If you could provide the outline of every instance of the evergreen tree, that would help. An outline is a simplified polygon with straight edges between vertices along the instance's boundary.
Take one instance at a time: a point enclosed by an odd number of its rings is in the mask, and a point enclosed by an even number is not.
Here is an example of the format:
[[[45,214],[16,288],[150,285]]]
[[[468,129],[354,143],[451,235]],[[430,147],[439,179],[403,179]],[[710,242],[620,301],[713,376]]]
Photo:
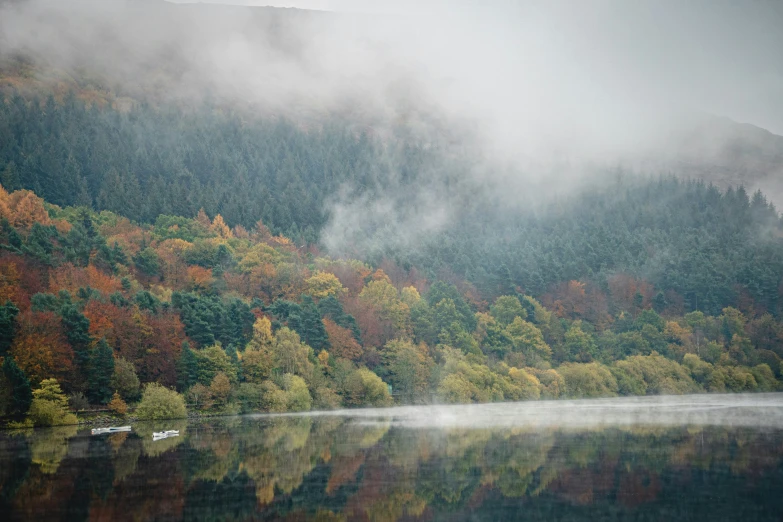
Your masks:
[[[0,357],[5,356],[12,344],[16,330],[16,323],[15,319],[19,312],[19,310],[11,301],[7,301],[4,305],[0,306]]]
[[[112,398],[114,390],[112,388],[111,383],[114,372],[114,363],[113,350],[103,337],[92,350],[90,356],[88,372],[88,395],[91,401],[96,404],[107,404]]]
[[[185,341],[182,346],[181,354],[177,362],[177,389],[182,393],[198,382],[198,358],[191,348],[189,343]]]
[[[67,303],[62,306],[60,313],[65,331],[66,337],[74,351],[75,358],[78,368],[84,372],[87,368],[90,357],[90,344],[92,339],[89,333],[90,324],[89,319],[83,315],[73,303]]]
[[[26,414],[30,407],[33,398],[31,385],[23,370],[18,366],[12,357],[5,356],[3,366],[3,373],[11,389],[11,395],[10,414],[20,416]]]
[[[323,323],[321,319],[321,315],[311,296],[306,295],[302,296],[301,315],[301,325],[298,331],[304,342],[312,347],[317,352],[323,349],[328,349],[328,337]]]

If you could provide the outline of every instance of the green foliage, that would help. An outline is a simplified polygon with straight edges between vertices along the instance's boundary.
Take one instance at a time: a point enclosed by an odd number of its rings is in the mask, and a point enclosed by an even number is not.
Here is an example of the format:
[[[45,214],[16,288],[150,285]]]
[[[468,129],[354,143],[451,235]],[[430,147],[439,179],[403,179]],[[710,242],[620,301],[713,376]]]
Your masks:
[[[198,382],[206,386],[210,385],[217,374],[221,373],[225,374],[231,383],[237,382],[237,371],[235,365],[220,345],[214,345],[194,352],[196,358],[198,370]]]
[[[431,375],[431,369],[434,363],[423,347],[418,347],[408,340],[393,340],[386,344],[383,351],[384,366],[388,374],[388,379],[395,393],[400,395],[403,402],[413,402],[415,398],[426,393],[428,388]]]
[[[527,319],[527,312],[516,296],[501,296],[496,299],[494,303],[490,308],[490,315],[496,319],[502,326],[507,326],[518,317],[523,320]]]
[[[565,341],[564,346],[567,361],[588,362],[594,360],[597,355],[597,346],[595,341],[591,335],[583,330],[581,321],[575,321],[565,334]]]
[[[618,394],[618,385],[617,381],[608,368],[600,363],[593,362],[591,363],[565,363],[558,368],[558,372],[563,378],[565,382],[565,395],[571,398],[611,397]]]
[[[377,375],[367,368],[361,368],[349,374],[346,380],[343,391],[346,404],[353,406],[363,406],[380,407],[390,405],[392,401],[387,384]]]
[[[152,249],[148,247],[138,252],[133,258],[133,262],[136,268],[145,275],[154,276],[158,274],[160,267],[159,259],[156,252]]]
[[[10,301],[7,301],[4,305],[0,306],[0,357],[4,357],[10,348],[14,338],[16,330],[16,317],[19,313],[19,309]]]
[[[117,392],[125,401],[134,401],[139,398],[140,392],[140,382],[133,364],[125,359],[120,357],[115,360],[114,371],[111,382],[111,388]]]
[[[88,396],[93,403],[98,404],[106,404],[110,401],[115,390],[112,386],[112,381],[115,371],[115,363],[112,349],[108,344],[105,339],[101,339],[91,353],[88,370]]]
[[[306,382],[300,376],[289,374],[285,374],[282,379],[282,387],[286,395],[285,402],[287,411],[307,411],[311,409],[312,400]]]
[[[40,384],[39,388],[33,391],[33,399],[28,414],[28,418],[36,427],[43,426],[70,425],[76,424],[77,420],[76,416],[68,411],[68,401],[59,384],[56,379],[44,379]]]
[[[527,364],[532,366],[543,361],[548,361],[552,355],[552,350],[544,340],[542,332],[534,325],[524,320],[520,316],[516,316],[513,320],[507,327],[505,332],[508,337],[513,343],[514,351],[520,352],[525,356]]]
[[[178,391],[183,392],[188,389],[199,381],[199,360],[194,351],[190,347],[190,345],[187,341],[183,343],[181,352],[177,362],[177,387]]]
[[[6,356],[3,363],[3,373],[6,383],[10,390],[10,398],[8,408],[8,413],[17,416],[25,414],[30,408],[33,397],[32,391],[30,383],[22,369],[18,366],[12,357]]]
[[[86,373],[90,357],[90,346],[92,339],[89,333],[90,322],[77,307],[69,302],[64,302],[61,306],[60,313],[66,336],[75,354],[75,361],[80,369]]]
[[[614,363],[612,373],[616,378],[620,394],[627,395],[653,395],[694,393],[702,390],[692,378],[688,369],[673,361],[654,352],[648,356],[634,356]]]
[[[144,389],[141,400],[135,412],[136,416],[141,420],[155,420],[185,418],[187,415],[187,411],[184,398],[176,392],[156,383],[148,383]]]

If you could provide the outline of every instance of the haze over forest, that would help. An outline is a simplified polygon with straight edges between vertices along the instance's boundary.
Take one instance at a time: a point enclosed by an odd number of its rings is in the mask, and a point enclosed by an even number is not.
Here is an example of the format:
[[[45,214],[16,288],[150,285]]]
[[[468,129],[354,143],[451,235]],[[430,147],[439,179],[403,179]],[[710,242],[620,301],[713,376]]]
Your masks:
[[[783,369],[783,222],[777,208],[783,203],[783,5],[777,2],[679,1],[511,2],[377,2],[333,1],[289,2],[315,10],[146,0],[5,0],[0,2],[0,235],[7,301],[0,314],[0,356],[15,360],[34,387],[55,376],[68,394],[86,393],[91,403],[107,404],[112,390],[99,373],[124,368],[138,380],[122,399],[136,401],[139,382],[175,386],[200,408],[232,408],[250,396],[263,411],[390,404],[383,382],[405,391],[395,402],[415,402],[436,396],[448,402],[480,402],[531,398],[777,390]]]

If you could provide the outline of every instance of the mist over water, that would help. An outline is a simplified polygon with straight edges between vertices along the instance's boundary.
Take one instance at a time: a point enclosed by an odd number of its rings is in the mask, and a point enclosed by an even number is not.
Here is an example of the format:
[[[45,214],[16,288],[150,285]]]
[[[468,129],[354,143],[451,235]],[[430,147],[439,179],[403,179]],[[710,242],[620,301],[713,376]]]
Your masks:
[[[783,428],[783,393],[762,394],[734,394],[636,397],[462,405],[415,406],[377,409],[343,410],[306,414],[313,415],[346,417],[369,421],[389,422],[394,426],[423,429],[480,429],[527,428],[532,430],[550,428],[586,429],[616,426],[706,426]]]

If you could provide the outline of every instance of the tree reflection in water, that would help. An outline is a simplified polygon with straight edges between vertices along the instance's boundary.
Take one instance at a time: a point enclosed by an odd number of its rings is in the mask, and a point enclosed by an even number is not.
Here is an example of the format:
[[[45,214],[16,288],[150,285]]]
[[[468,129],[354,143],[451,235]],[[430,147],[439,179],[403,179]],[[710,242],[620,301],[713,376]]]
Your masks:
[[[0,434],[0,512],[5,520],[381,520],[613,519],[666,519],[778,520],[783,510],[783,430],[773,427],[668,426],[516,427],[411,427],[385,419],[345,416],[295,416],[287,417],[240,417],[165,424],[180,430],[181,436],[153,442],[150,434],[162,426],[139,424],[133,432],[91,437],[85,429],[64,428]]]

